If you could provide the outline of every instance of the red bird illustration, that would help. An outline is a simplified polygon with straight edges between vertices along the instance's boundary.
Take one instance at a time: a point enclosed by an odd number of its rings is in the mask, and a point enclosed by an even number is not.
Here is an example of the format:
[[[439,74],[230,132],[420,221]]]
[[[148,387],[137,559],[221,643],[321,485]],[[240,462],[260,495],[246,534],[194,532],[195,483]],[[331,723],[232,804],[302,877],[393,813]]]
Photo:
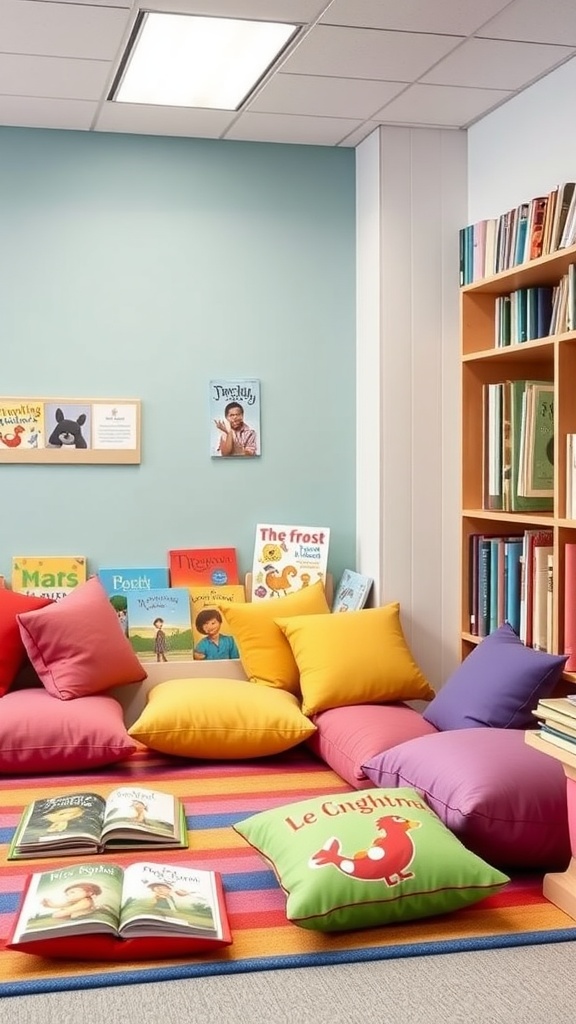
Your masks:
[[[5,446],[12,447],[16,447],[20,445],[22,440],[20,435],[24,433],[24,426],[18,425],[14,427],[14,432],[9,434],[4,434],[0,432],[0,440]]]
[[[333,837],[325,843],[324,847],[310,858],[309,866],[314,868],[332,865],[350,877],[362,880],[384,881],[389,887],[399,884],[402,880],[414,877],[414,873],[408,870],[414,856],[414,844],[408,830],[418,828],[421,822],[404,818],[396,815],[390,815],[380,818],[375,825],[383,834],[375,839],[372,846],[349,857],[342,856],[340,840]]]

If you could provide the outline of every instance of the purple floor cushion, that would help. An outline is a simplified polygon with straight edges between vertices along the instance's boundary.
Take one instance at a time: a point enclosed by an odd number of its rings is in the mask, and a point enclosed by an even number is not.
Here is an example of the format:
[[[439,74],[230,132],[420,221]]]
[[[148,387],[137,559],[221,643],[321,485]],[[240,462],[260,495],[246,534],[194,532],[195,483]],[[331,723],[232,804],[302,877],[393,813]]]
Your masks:
[[[491,863],[507,867],[557,869],[566,868],[570,858],[565,775],[559,762],[526,745],[523,730],[479,728],[447,731],[410,740],[372,757],[362,768],[377,787],[411,786],[424,796],[430,806],[467,847]]]

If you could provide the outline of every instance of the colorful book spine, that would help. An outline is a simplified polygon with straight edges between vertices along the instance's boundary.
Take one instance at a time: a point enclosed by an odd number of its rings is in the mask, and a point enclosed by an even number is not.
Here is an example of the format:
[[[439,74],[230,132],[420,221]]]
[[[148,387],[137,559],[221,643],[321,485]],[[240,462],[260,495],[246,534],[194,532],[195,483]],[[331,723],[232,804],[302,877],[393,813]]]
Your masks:
[[[565,575],[564,580],[564,653],[569,656],[565,666],[565,671],[576,672],[576,543],[566,543],[564,550]]]

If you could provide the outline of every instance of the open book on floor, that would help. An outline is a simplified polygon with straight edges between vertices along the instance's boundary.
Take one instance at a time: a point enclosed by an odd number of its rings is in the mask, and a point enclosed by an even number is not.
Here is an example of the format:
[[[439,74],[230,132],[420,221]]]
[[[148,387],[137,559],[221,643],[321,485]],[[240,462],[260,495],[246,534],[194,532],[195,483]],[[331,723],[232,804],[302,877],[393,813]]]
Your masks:
[[[32,874],[28,877],[16,922],[8,943],[9,948],[40,955],[78,959],[115,959],[160,958],[228,945],[232,942],[220,874],[179,864],[135,863],[123,868],[116,864],[105,862],[90,862]]]
[[[114,788],[106,799],[95,792],[81,792],[35,800],[25,808],[9,848],[8,860],[56,856],[72,856],[100,853],[110,849],[136,849],[187,848],[188,838],[184,808],[180,801],[171,794],[135,786]]]

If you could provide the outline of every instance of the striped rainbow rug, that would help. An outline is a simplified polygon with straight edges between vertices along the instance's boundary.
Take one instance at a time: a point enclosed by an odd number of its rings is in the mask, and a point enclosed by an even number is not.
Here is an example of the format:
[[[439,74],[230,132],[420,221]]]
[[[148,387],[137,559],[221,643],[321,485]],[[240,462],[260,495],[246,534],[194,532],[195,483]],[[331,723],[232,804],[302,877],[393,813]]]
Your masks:
[[[277,757],[243,762],[192,762],[140,752],[123,765],[82,775],[9,779],[0,786],[0,997],[260,970],[388,959],[398,957],[576,940],[576,923],[541,896],[541,877],[515,878],[500,894],[472,907],[438,918],[330,936],[303,930],[285,920],[285,900],[272,871],[232,828],[232,824],[261,810],[318,794],[350,791],[350,787],[302,747]],[[72,861],[56,858],[16,863],[7,861],[7,847],[23,807],[30,801],[53,792],[65,794],[89,787],[105,795],[115,786],[136,783],[172,791],[184,802],[190,834],[190,850],[156,852],[145,859],[186,863],[221,871],[234,943],[229,947],[191,959],[125,964],[53,961],[5,949],[27,870],[42,870]],[[142,859],[142,854],[108,854],[116,862],[123,864]]]

